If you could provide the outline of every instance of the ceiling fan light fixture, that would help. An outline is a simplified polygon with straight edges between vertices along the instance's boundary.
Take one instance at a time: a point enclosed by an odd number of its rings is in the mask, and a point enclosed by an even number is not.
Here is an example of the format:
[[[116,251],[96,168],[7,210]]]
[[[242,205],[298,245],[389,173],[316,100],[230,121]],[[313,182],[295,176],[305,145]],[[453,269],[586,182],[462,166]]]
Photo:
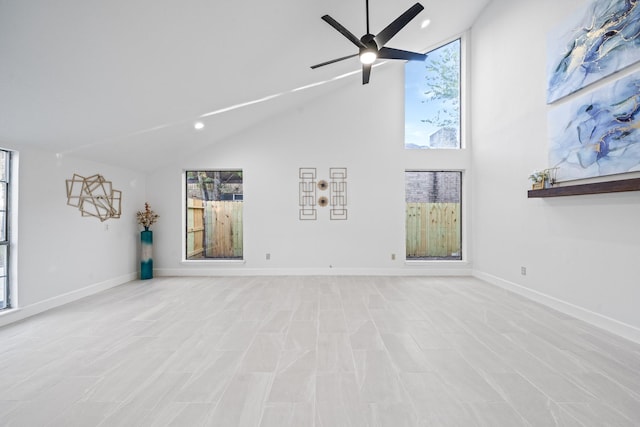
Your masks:
[[[366,8],[366,33],[359,39],[351,32],[329,15],[324,15],[320,18],[334,28],[359,49],[357,53],[338,58],[311,66],[311,70],[358,56],[362,66],[363,85],[368,84],[372,66],[377,58],[403,60],[409,61],[418,60],[422,61],[426,58],[426,54],[424,54],[385,47],[386,43],[390,40],[403,28],[425,8],[420,3],[416,3],[388,25],[381,31],[375,35],[370,32],[369,21],[369,1],[366,0],[365,4]]]
[[[360,53],[359,58],[361,63],[367,65],[374,63],[378,56],[376,51],[372,49],[365,49]]]

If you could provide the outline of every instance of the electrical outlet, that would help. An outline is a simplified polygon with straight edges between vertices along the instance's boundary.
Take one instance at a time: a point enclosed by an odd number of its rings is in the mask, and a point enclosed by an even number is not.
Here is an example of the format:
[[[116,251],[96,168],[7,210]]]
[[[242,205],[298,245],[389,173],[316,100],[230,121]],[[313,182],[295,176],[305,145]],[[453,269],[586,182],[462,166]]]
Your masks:
[[[271,259],[271,255],[270,253],[266,253],[266,260],[270,260]]]
[[[522,266],[521,269],[521,275],[526,276],[527,272],[527,271],[526,267]]]
[[[395,260],[396,259],[396,255],[397,254],[393,253],[391,255],[391,260]]]

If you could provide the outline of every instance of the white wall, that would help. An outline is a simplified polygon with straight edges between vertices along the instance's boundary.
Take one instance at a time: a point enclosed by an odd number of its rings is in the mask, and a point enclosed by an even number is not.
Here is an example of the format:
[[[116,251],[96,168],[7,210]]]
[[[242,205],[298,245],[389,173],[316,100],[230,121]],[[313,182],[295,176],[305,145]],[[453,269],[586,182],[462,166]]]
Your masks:
[[[402,64],[390,64],[373,70],[371,84],[362,86],[359,74],[337,84],[335,92],[276,119],[212,146],[208,149],[182,158],[150,175],[148,179],[148,198],[162,218],[154,228],[154,266],[160,274],[470,274],[467,262],[431,263],[417,265],[405,265],[404,169],[454,168],[468,169],[470,155],[465,151],[406,151],[403,144],[404,120],[404,68]],[[244,172],[244,259],[244,264],[217,262],[183,262],[184,200],[181,177],[184,170],[215,169],[241,168]],[[320,178],[328,178],[329,167],[346,167],[348,171],[348,221],[329,221],[328,208],[319,208],[318,221],[299,221],[298,216],[298,171],[300,167],[316,167]],[[266,260],[265,253],[271,253],[271,260]],[[391,253],[396,254],[396,261],[391,260]]]
[[[18,149],[19,192],[18,197],[18,223],[19,243],[11,248],[18,261],[17,271],[13,271],[17,293],[12,296],[13,303],[18,309],[1,312],[0,324],[5,324],[112,286],[134,279],[139,268],[139,235],[134,213],[144,205],[145,175],[110,166],[28,149]],[[75,173],[85,176],[100,174],[113,183],[113,187],[123,192],[122,217],[101,222],[95,217],[82,217],[78,209],[67,205],[65,181]],[[5,148],[11,149],[10,144],[5,144]]]
[[[494,0],[483,13],[472,29],[472,148],[474,172],[473,238],[476,274],[497,284],[522,293],[631,338],[640,341],[640,225],[640,192],[566,197],[550,199],[527,199],[526,193],[530,186],[527,177],[533,170],[547,167],[547,113],[550,108],[546,104],[546,34],[586,1],[579,0],[549,0],[533,1]],[[527,276],[521,276],[521,266],[527,267]]]

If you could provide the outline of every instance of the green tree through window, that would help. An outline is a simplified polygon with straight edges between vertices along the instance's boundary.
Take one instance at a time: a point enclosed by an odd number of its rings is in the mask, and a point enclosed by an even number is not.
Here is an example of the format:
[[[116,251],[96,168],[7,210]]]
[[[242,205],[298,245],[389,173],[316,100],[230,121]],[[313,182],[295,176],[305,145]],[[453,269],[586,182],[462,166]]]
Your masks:
[[[410,61],[405,65],[405,148],[415,149],[436,148],[460,148],[460,97],[461,41],[457,39],[428,53],[428,57],[424,62]]]

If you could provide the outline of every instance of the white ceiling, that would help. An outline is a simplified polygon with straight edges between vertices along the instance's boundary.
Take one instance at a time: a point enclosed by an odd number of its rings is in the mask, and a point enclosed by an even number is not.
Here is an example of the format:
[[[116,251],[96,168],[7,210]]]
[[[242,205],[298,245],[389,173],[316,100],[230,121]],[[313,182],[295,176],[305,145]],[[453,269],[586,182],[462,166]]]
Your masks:
[[[357,74],[308,89],[293,91],[360,69],[357,57],[311,71],[310,65],[357,52],[357,48],[319,17],[329,14],[358,37],[365,33],[365,0],[251,0],[247,1],[211,0],[0,0],[0,145],[31,147],[140,170],[151,170],[169,162],[179,150],[193,150],[220,140],[344,85],[360,85],[361,77]],[[425,9],[386,45],[421,52],[468,29],[489,0],[420,0]],[[414,4],[415,0],[370,0],[370,31],[375,34]],[[196,133],[192,125],[201,116],[206,128]],[[420,29],[420,23],[427,18],[432,22],[426,29]],[[375,69],[369,85],[376,85]]]

